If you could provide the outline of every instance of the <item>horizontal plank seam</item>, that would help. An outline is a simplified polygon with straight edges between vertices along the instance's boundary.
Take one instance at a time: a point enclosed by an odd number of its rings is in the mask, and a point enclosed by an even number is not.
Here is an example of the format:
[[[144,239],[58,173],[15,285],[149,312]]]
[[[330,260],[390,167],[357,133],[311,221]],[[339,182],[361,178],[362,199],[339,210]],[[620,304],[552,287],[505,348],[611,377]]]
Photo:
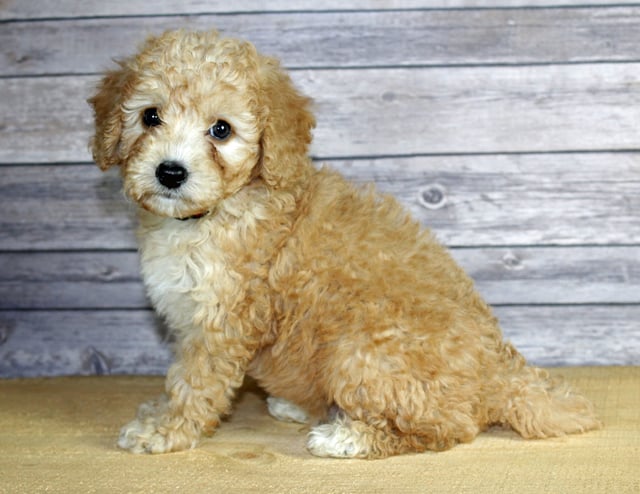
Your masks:
[[[551,250],[556,249],[609,249],[640,248],[640,243],[626,243],[604,244],[585,243],[575,244],[558,244],[551,243],[547,244],[479,244],[467,245],[449,244],[445,246],[450,251],[483,250],[528,249],[547,249]],[[111,249],[107,248],[67,249],[56,248],[52,249],[44,248],[46,249],[18,249],[14,250],[6,249],[0,249],[0,256],[5,255],[17,255],[68,254],[135,254],[139,250],[136,248],[115,248]]]
[[[0,255],[4,255],[8,254],[17,255],[26,254],[24,255],[35,254],[63,254],[72,253],[76,254],[80,253],[93,254],[100,254],[104,253],[108,254],[115,253],[137,253],[137,248],[117,248],[113,249],[105,248],[92,248],[73,250],[58,248],[54,248],[52,249],[45,249],[41,250],[25,249],[10,250],[0,249]]]
[[[475,68],[482,67],[491,68],[530,67],[592,65],[615,64],[635,64],[640,62],[640,59],[629,59],[625,60],[615,59],[595,59],[591,60],[546,61],[534,62],[530,61],[522,62],[494,62],[472,63],[454,63],[448,64],[444,63],[420,64],[413,63],[401,64],[357,65],[351,65],[301,66],[287,66],[288,71],[311,71],[334,70],[386,70],[409,69],[426,69]]]
[[[448,250],[491,250],[514,249],[576,249],[580,248],[593,249],[598,249],[640,247],[640,243],[600,244],[587,243],[566,245],[568,244],[507,244],[493,245],[489,244],[485,245],[481,244],[473,245],[447,245]]]
[[[358,71],[377,70],[444,69],[493,68],[543,67],[564,66],[601,65],[611,65],[634,64],[640,63],[640,59],[619,60],[613,59],[594,60],[556,61],[530,62],[499,62],[477,63],[459,63],[445,64],[441,63],[427,64],[392,64],[370,65],[349,65],[335,66],[331,65],[313,66],[286,66],[285,68],[291,72],[304,71],[338,71],[343,70]],[[79,72],[75,73],[65,72],[52,72],[44,74],[30,73],[0,75],[0,80],[37,79],[47,78],[88,77],[99,76],[103,72]]]
[[[490,304],[491,307],[496,308],[526,307],[539,308],[551,308],[574,307],[640,307],[640,300],[637,302],[588,302],[564,303],[559,303],[555,304],[551,303],[494,303]]]
[[[157,14],[149,13],[145,14],[77,16],[70,16],[31,18],[10,18],[0,20],[0,24],[52,22],[59,21],[73,21],[115,19],[166,18],[177,18],[226,16],[265,15],[333,14],[413,12],[456,12],[499,11],[523,11],[596,9],[601,10],[638,7],[640,4],[627,4],[623,3],[615,4],[588,3],[580,4],[559,4],[553,5],[488,6],[428,7],[385,8],[367,9],[313,9],[275,10],[234,10],[215,12],[208,11],[164,14]]]
[[[611,243],[603,244],[585,243],[571,244],[559,243],[537,244],[474,244],[470,245],[460,244],[445,244],[445,247],[450,250],[488,250],[511,249],[568,249],[591,248],[609,249],[624,248],[631,248],[640,247],[639,243],[631,243]],[[120,248],[116,247],[112,249],[107,248],[103,249],[90,248],[88,249],[81,248],[55,249],[52,250],[47,248],[37,249],[0,249],[0,255],[9,254],[56,254],[109,253],[133,253],[137,252],[137,248]],[[437,235],[439,230],[425,225],[431,232]]]
[[[26,307],[18,308],[0,308],[0,314],[12,312],[22,313],[43,312],[71,312],[75,313],[86,312],[103,312],[107,313],[120,311],[125,312],[152,312],[155,310],[150,306],[145,307],[92,307],[70,308],[64,308],[58,307],[50,308],[36,307],[30,308]]]
[[[569,155],[627,154],[640,154],[640,148],[630,147],[629,148],[599,149],[567,149],[543,151],[499,151],[449,152],[421,153],[361,155],[333,155],[323,156],[311,155],[310,157],[317,166],[327,162],[344,161],[362,161],[418,158],[457,157],[528,156]],[[95,166],[93,161],[69,161],[29,162],[13,163],[0,161],[0,169],[7,168],[47,167],[64,166]]]
[[[627,307],[640,307],[640,301],[638,302],[621,302],[559,303],[555,304],[549,303],[493,303],[489,305],[493,308],[521,308],[525,307],[536,308],[569,308],[573,307],[580,308],[597,308],[614,307],[618,308]],[[75,313],[82,312],[105,312],[105,313],[122,311],[123,312],[133,312],[137,311],[144,312],[153,311],[152,306],[146,307],[98,307],[64,308],[59,307],[51,308],[45,308],[41,307],[33,308],[0,308],[0,314],[12,312],[26,313],[31,312],[71,312]]]
[[[319,163],[326,161],[366,161],[373,160],[398,159],[442,157],[505,156],[539,156],[554,155],[587,154],[591,155],[598,154],[635,154],[640,153],[640,148],[630,147],[629,148],[607,149],[567,149],[543,151],[503,151],[497,150],[493,151],[455,152],[418,153],[398,154],[356,155],[317,156],[313,154],[311,157],[314,162]]]

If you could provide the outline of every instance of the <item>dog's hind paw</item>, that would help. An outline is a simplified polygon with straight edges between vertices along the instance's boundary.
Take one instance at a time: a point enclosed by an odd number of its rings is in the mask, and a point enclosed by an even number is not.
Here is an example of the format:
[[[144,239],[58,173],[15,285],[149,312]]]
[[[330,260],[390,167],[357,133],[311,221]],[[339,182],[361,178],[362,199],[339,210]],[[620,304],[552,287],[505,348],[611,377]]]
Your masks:
[[[349,420],[337,420],[330,423],[322,424],[312,428],[308,436],[307,449],[314,455],[323,457],[346,458],[366,457],[369,452],[369,448],[366,438],[358,431],[351,427]]]

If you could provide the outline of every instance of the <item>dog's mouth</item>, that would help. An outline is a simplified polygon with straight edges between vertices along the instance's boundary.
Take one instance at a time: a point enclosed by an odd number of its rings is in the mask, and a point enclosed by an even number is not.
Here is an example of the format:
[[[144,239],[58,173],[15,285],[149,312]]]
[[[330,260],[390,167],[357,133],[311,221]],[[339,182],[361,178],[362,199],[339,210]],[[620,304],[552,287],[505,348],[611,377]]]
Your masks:
[[[204,207],[200,204],[196,204],[181,195],[171,191],[164,191],[159,193],[155,192],[147,192],[138,196],[131,197],[140,207],[153,214],[164,217],[173,218],[180,221],[197,220],[209,215],[213,211],[213,207]]]

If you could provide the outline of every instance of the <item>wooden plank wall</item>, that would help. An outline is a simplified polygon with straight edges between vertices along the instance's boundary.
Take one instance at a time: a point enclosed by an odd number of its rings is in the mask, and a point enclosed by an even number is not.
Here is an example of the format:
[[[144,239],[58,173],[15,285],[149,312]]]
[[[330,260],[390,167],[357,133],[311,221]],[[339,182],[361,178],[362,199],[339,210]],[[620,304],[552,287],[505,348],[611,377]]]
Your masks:
[[[117,172],[101,174],[91,162],[87,147],[93,118],[85,100],[112,58],[130,53],[147,34],[177,27],[204,29],[215,27],[227,34],[251,39],[262,51],[281,57],[298,86],[316,100],[318,117],[313,156],[359,182],[375,181],[381,190],[394,194],[449,246],[496,309],[506,334],[531,361],[541,365],[640,364],[640,4],[618,0],[582,6],[582,0],[445,0],[235,1],[58,0],[3,0],[0,9],[0,376],[164,372],[170,357],[161,326],[149,308],[138,274],[132,209],[122,200]]]

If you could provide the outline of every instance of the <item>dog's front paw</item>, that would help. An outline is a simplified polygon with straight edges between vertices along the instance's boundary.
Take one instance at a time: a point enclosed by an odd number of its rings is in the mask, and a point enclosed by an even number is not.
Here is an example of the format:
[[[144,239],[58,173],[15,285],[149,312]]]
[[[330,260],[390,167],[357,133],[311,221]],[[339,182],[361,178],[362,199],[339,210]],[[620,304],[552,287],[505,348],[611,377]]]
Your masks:
[[[172,430],[166,426],[160,427],[157,420],[153,417],[149,417],[143,420],[135,419],[121,429],[118,441],[118,446],[131,452],[139,454],[142,453],[149,453],[156,454],[193,448],[196,444],[197,440],[188,436],[184,431],[178,430]]]
[[[121,429],[118,444],[120,448],[128,450],[134,453],[162,453],[167,451],[167,442],[165,437],[157,431],[156,425],[153,420],[149,419],[143,421],[135,419]]]

